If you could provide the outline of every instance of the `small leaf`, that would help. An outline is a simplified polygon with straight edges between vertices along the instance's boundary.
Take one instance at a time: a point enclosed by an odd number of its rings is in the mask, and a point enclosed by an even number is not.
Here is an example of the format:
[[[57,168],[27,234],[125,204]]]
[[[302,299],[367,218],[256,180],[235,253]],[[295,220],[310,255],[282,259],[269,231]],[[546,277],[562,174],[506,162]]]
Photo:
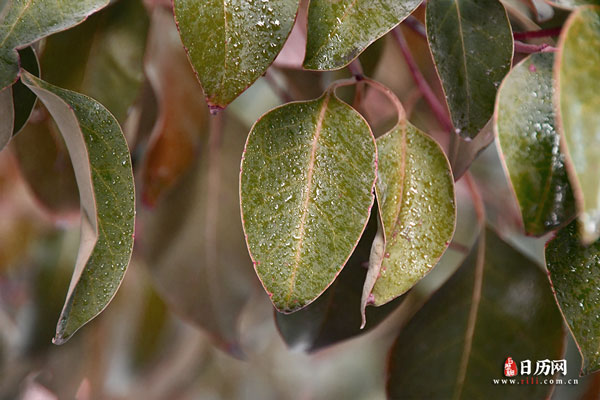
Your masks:
[[[600,7],[589,6],[580,8],[570,16],[561,34],[558,53],[555,63],[558,113],[568,160],[566,164],[573,189],[581,223],[583,243],[592,243],[600,237],[600,115],[597,111],[600,107]]]
[[[193,164],[172,187],[167,190],[152,210],[143,210],[139,220],[144,229],[144,234],[140,239],[140,248],[151,273],[158,292],[176,313],[208,332],[220,347],[236,356],[240,356],[239,331],[239,317],[258,284],[252,272],[252,265],[244,240],[239,213],[239,169],[240,155],[244,146],[246,127],[232,119],[227,119],[224,124],[222,134],[213,129],[212,138],[206,131],[197,137],[201,140],[199,155],[192,160]],[[196,96],[203,100],[201,93],[197,91]]]
[[[249,135],[242,161],[240,184],[242,218],[248,246],[257,273],[276,308],[283,312],[293,312],[311,303],[332,283],[352,253],[366,225],[374,198],[373,190],[376,174],[376,150],[373,136],[365,120],[329,90],[321,97],[313,101],[290,103],[270,111],[256,122]]]
[[[600,5],[600,0],[544,0],[548,3],[554,6],[570,10],[574,9],[579,6],[588,5]]]
[[[583,359],[582,364],[582,370],[584,374],[591,373],[600,369],[600,324],[597,317],[600,311],[600,248],[600,240],[587,247],[582,245],[577,220],[560,230],[555,238],[547,244],[545,253],[546,263],[550,274],[550,278],[556,298],[565,319],[576,342]]]
[[[542,270],[530,260],[501,240],[492,230],[488,229],[483,233],[474,249],[461,267],[413,318],[398,336],[391,351],[387,390],[390,398],[431,399],[505,399],[512,398],[547,399],[553,389],[553,385],[493,385],[493,378],[503,378],[503,364],[508,356],[518,362],[525,360],[561,359],[564,336],[561,318]]]
[[[41,59],[44,80],[54,85],[90,96],[102,104],[116,117],[119,122],[123,123],[131,106],[136,98],[143,80],[143,60],[149,20],[141,0],[120,0],[90,17],[77,27],[52,36],[46,40]]]
[[[183,44],[187,50],[189,59],[199,78],[210,106],[216,110],[227,106],[266,71],[282,48],[293,26],[300,0],[258,1],[234,2],[230,0],[174,0],[175,16]]]
[[[421,4],[423,0],[342,0],[338,1],[324,0],[311,0],[309,7],[306,54],[303,64],[304,68],[315,70],[332,70],[341,68],[347,65],[357,57],[373,42],[384,35],[405,19]]]
[[[22,82],[18,81],[12,86],[14,107],[15,109],[15,118],[13,131],[13,135],[16,135],[24,127],[32,112],[36,103],[37,98]],[[21,67],[27,71],[38,77],[40,76],[40,68],[38,59],[36,54],[31,46],[19,51]]]
[[[4,89],[16,81],[19,75],[19,56],[16,50],[23,48],[44,37],[69,28],[83,21],[86,17],[102,8],[108,4],[109,0],[57,0],[52,2],[44,0],[12,0],[7,4],[6,9],[2,10],[3,18],[0,27],[0,89]]]
[[[275,313],[275,319],[279,332],[288,346],[302,349],[309,352],[317,351],[322,349],[365,333],[374,328],[398,307],[403,297],[382,307],[368,308],[368,322],[365,328],[361,329],[361,316],[359,310],[361,298],[361,291],[367,270],[364,266],[368,263],[371,246],[377,229],[377,210],[374,206],[370,220],[364,233],[351,257],[342,271],[331,286],[315,301],[303,309],[291,314]]]
[[[433,140],[402,118],[396,127],[376,140],[379,158],[376,191],[381,217],[379,234],[374,241],[369,266],[369,273],[363,291],[362,311],[369,304],[379,306],[387,303],[410,289],[433,268],[448,246],[454,233],[456,218],[456,212],[453,176],[448,161],[439,145]]]
[[[145,205],[154,206],[161,196],[190,168],[199,152],[203,136],[208,129],[208,112],[201,88],[187,59],[178,34],[172,15],[168,10],[157,8],[153,14],[145,65],[147,76],[158,98],[159,114],[150,137],[142,171],[142,199]]]
[[[496,91],[498,86],[510,68],[513,54],[513,41],[511,27],[505,9],[498,0],[437,0],[428,2],[426,15],[427,37],[436,67],[441,80],[456,133],[465,138],[474,138],[486,124],[493,114]]]
[[[101,312],[114,296],[121,282],[130,259],[133,245],[133,235],[135,208],[133,180],[131,162],[127,145],[117,121],[107,110],[94,100],[83,95],[53,86],[22,70],[22,80],[41,100],[54,118],[64,138],[72,160],[79,189],[82,209],[81,244],[67,299],[58,323],[55,343],[62,344],[67,340],[81,327]]]
[[[575,215],[575,204],[564,163],[564,156],[560,149],[560,136],[556,130],[555,115],[552,99],[554,95],[552,70],[555,56],[551,53],[537,53],[530,56],[514,67],[504,80],[499,90],[496,107],[495,128],[507,171],[519,204],[526,233],[540,236],[569,222]]]

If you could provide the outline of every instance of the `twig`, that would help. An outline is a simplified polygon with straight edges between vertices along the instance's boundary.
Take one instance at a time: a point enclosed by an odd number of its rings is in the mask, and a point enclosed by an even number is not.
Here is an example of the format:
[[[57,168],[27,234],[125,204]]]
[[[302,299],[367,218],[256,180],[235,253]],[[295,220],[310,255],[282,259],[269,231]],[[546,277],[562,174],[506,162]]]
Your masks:
[[[441,104],[431,88],[420,71],[401,32],[399,27],[398,27],[391,31],[394,39],[403,55],[408,66],[414,81],[432,110],[433,113],[440,124],[446,132],[453,132],[453,126],[450,120],[445,107]]]
[[[556,52],[557,48],[545,43],[537,45],[525,43],[515,40],[514,43],[514,49],[516,53],[522,53],[527,54],[541,52]]]
[[[271,72],[268,69],[264,76],[265,80],[270,87],[273,91],[284,103],[288,103],[294,101],[290,95],[273,77]]]
[[[558,28],[543,29],[534,31],[514,32],[513,36],[515,40],[523,40],[532,38],[536,38],[556,36],[560,34],[562,27],[556,27]]]
[[[413,16],[408,16],[404,21],[403,23],[416,33],[417,35],[426,40],[427,40],[426,30],[424,26],[418,19]]]
[[[348,66],[349,70],[358,82],[355,89],[355,93],[353,103],[354,108],[358,109],[362,100],[365,94],[365,85],[359,82],[364,79],[364,71],[361,64],[359,59],[357,58],[351,62]]]

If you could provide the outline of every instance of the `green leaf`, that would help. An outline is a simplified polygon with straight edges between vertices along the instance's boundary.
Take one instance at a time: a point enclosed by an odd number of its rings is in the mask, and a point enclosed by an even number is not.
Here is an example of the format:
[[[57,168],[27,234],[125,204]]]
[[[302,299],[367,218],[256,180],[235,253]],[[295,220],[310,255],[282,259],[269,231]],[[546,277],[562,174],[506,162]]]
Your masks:
[[[174,10],[182,42],[187,50],[189,59],[199,78],[210,106],[215,110],[224,108],[236,98],[265,72],[282,48],[293,26],[299,4],[299,0],[257,1],[236,2],[229,0],[174,0]]]
[[[140,0],[119,0],[73,29],[54,35],[47,39],[41,59],[44,80],[54,85],[90,96],[105,106],[122,124],[125,120],[128,110],[136,98],[143,80],[143,59],[149,22],[145,8]]]
[[[276,308],[283,312],[293,312],[307,305],[319,296],[335,279],[352,253],[366,225],[374,198],[373,189],[376,176],[376,150],[374,138],[367,123],[357,112],[337,98],[329,89],[322,97],[313,101],[290,103],[270,111],[257,121],[249,135],[242,161],[240,184],[242,218],[248,246],[257,273]]]
[[[492,379],[503,378],[503,362],[510,356],[517,362],[528,359],[533,361],[548,359],[553,360],[562,358],[564,334],[562,322],[544,273],[537,265],[502,241],[490,228],[483,233],[473,251],[452,278],[433,296],[400,333],[391,351],[387,388],[390,398],[438,399],[505,399],[509,398],[546,399],[552,391],[553,385],[494,385]]]
[[[0,29],[0,89],[4,89],[16,81],[19,75],[19,56],[16,49],[21,49],[44,37],[69,28],[83,21],[86,17],[102,8],[108,4],[109,0],[57,0],[52,2],[45,0],[12,0],[7,4],[7,9],[2,11],[4,15]]]
[[[546,263],[555,295],[564,317],[582,355],[582,370],[585,375],[600,369],[600,324],[598,320],[598,315],[600,311],[600,292],[598,288],[600,284],[600,240],[587,247],[581,244],[580,232],[577,220],[560,230],[555,238],[547,244],[545,253]]]
[[[53,86],[22,70],[22,80],[41,100],[54,118],[64,138],[72,160],[79,189],[82,209],[81,234],[81,244],[67,299],[58,323],[55,343],[60,344],[65,342],[81,327],[101,312],[114,296],[121,282],[130,259],[132,250],[135,209],[134,190],[131,162],[126,141],[116,120],[105,108],[89,97]]]
[[[239,213],[239,165],[247,128],[229,117],[220,133],[213,128],[212,136],[204,130],[200,136],[199,154],[193,160],[191,167],[158,201],[155,208],[141,212],[140,223],[145,229],[140,241],[140,249],[149,268],[158,292],[177,314],[208,332],[220,347],[237,357],[241,355],[239,340],[239,318],[257,285],[243,235]],[[202,92],[196,92],[196,96],[203,102]]]
[[[456,133],[465,138],[474,138],[486,124],[493,114],[496,92],[498,86],[510,68],[513,54],[513,41],[511,28],[505,9],[498,0],[437,0],[427,2],[426,24],[428,40],[436,68],[440,77]]]
[[[378,178],[376,186],[376,192],[381,216],[379,234],[374,241],[369,266],[369,274],[364,286],[362,308],[369,304],[381,306],[409,290],[434,267],[450,243],[454,232],[456,220],[456,210],[453,178],[449,163],[440,146],[432,139],[417,129],[402,117],[397,126],[389,132],[377,139],[378,157]]]
[[[405,19],[421,4],[423,0],[342,0],[338,1],[324,0],[311,0],[309,6],[306,53],[303,64],[304,68],[315,70],[332,70],[341,68],[347,65],[357,57],[373,42],[384,35]]]
[[[555,67],[559,121],[565,140],[564,141],[568,161],[566,165],[570,176],[581,223],[582,239],[585,243],[591,243],[600,237],[600,115],[597,111],[600,107],[600,7],[589,6],[580,8],[570,16],[561,35]]]
[[[554,6],[570,10],[574,9],[579,6],[588,5],[600,5],[600,0],[544,0],[548,3]]]
[[[32,112],[36,103],[37,97],[19,81],[12,86],[15,117],[13,131],[13,135],[16,135],[24,127]],[[37,55],[31,46],[19,51],[21,67],[39,78],[40,75],[40,68]]]
[[[291,314],[275,313],[275,319],[279,332],[288,346],[314,352],[365,333],[374,328],[398,307],[403,297],[382,307],[372,307],[367,311],[368,321],[364,329],[360,329],[361,321],[360,308],[361,292],[367,271],[365,267],[368,263],[371,246],[377,229],[377,210],[374,206],[368,225],[353,254],[340,274],[329,288],[315,301],[303,309]]]
[[[550,53],[537,53],[528,57],[512,69],[503,82],[499,90],[495,114],[495,128],[506,168],[520,207],[525,230],[529,234],[540,236],[565,224],[575,217],[575,203],[564,163],[564,156],[560,149],[560,136],[556,129],[555,114],[553,103],[553,71],[554,55]]]
[[[3,121],[0,124],[0,151],[8,144],[12,136],[13,132],[15,115],[12,90],[12,86],[0,91],[0,121]]]

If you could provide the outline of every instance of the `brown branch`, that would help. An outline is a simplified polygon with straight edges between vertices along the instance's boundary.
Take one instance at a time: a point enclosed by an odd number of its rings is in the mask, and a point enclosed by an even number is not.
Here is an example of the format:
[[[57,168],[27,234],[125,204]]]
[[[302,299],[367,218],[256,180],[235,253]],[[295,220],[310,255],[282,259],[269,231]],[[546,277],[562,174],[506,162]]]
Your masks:
[[[523,40],[532,38],[536,38],[556,36],[560,34],[562,27],[556,27],[558,28],[543,29],[534,31],[514,32],[513,36],[515,40]]]
[[[440,102],[420,71],[417,64],[412,55],[405,39],[401,32],[399,27],[392,30],[392,34],[399,48],[403,55],[408,66],[414,81],[429,105],[434,115],[446,132],[453,132],[453,126],[446,109]]]

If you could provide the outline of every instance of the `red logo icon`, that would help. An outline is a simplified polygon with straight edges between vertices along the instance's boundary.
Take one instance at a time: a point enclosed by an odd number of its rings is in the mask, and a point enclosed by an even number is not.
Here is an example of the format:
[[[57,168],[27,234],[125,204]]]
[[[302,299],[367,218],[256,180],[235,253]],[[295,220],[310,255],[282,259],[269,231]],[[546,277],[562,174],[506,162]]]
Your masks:
[[[511,377],[516,376],[518,372],[516,364],[511,357],[508,357],[505,362],[504,367],[504,375],[507,377]]]

